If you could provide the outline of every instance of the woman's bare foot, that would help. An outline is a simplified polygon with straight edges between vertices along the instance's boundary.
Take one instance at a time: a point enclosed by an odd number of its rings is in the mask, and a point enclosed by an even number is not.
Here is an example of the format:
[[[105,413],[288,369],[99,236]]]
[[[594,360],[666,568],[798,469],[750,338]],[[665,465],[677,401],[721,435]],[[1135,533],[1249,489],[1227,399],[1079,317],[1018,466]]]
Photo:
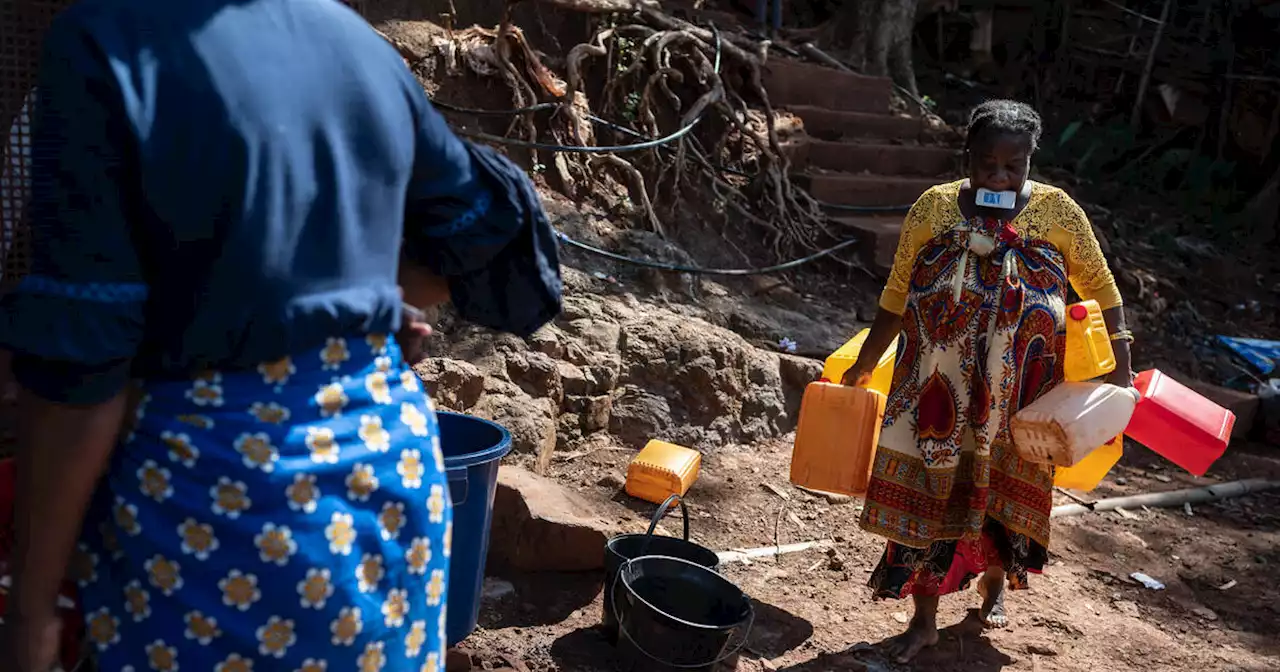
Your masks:
[[[987,570],[978,586],[978,591],[984,599],[979,615],[985,627],[995,629],[999,629],[1007,627],[1009,623],[1004,604],[1005,586],[1005,576],[1003,570]]]
[[[919,619],[914,619],[905,632],[886,641],[885,646],[885,654],[897,663],[905,663],[909,662],[925,649],[935,645],[939,642],[939,634],[935,623],[927,623]]]

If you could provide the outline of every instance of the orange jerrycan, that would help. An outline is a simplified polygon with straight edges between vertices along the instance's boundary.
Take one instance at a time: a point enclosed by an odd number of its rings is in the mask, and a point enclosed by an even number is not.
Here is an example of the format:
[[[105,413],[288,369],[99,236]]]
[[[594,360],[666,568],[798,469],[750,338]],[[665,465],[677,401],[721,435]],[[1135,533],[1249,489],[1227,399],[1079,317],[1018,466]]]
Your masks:
[[[874,390],[822,382],[808,384],[803,398],[793,451],[790,475],[790,482],[808,489],[846,495],[862,494],[867,490],[885,410],[886,396]]]
[[[1064,376],[1066,381],[1086,381],[1106,375],[1114,371],[1116,363],[1110,338],[1099,304],[1093,300],[1086,300],[1067,307],[1065,325],[1066,330],[1065,341]]]
[[[856,361],[864,343],[869,335],[869,329],[863,329],[826,359],[822,375],[823,380],[839,384],[843,375]],[[892,382],[894,365],[899,338],[895,338],[874,368],[868,388],[887,396]]]
[[[625,485],[625,492],[629,495],[649,502],[661,504],[673,495],[683,497],[698,477],[701,465],[701,455],[698,451],[658,440],[650,440],[643,450],[638,453],[629,465]]]
[[[1055,468],[1054,485],[1062,488],[1089,491],[1097,487],[1123,455],[1123,435],[1119,435],[1094,450],[1073,466]]]

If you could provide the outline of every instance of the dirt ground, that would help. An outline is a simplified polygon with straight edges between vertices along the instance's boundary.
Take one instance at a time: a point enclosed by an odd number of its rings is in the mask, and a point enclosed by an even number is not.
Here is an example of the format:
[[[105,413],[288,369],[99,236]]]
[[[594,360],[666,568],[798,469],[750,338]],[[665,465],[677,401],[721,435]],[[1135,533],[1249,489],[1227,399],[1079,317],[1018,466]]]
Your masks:
[[[720,569],[755,600],[756,622],[736,670],[790,672],[936,670],[940,672],[1173,670],[1280,671],[1280,491],[1180,509],[1093,514],[1055,520],[1049,567],[1008,600],[1011,628],[984,632],[976,621],[977,593],[947,596],[941,604],[942,641],[911,665],[893,665],[877,653],[876,644],[906,628],[910,604],[872,601],[865,583],[882,551],[883,541],[858,530],[859,500],[835,501],[798,490],[788,483],[791,439],[784,436],[742,445],[703,444],[703,473],[688,497],[694,540],[717,551],[816,541],[825,547]],[[880,282],[824,267],[821,272],[759,283],[698,283],[623,266],[566,250],[567,279],[575,313],[558,322],[556,356],[586,370],[614,370],[613,383],[590,392],[594,400],[613,394],[613,425],[642,425],[620,411],[628,385],[671,400],[672,428],[649,436],[690,428],[688,396],[740,393],[737,388],[687,389],[667,360],[697,360],[703,350],[654,337],[636,325],[689,320],[716,352],[741,353],[747,344],[764,352],[785,335],[800,342],[799,357],[820,357],[872,315]],[[1170,205],[1144,203],[1141,207],[1086,207],[1103,237],[1140,342],[1134,369],[1159,368],[1221,383],[1199,342],[1215,332],[1274,338],[1280,271],[1265,250],[1236,249],[1205,258],[1203,241],[1157,248],[1146,239],[1180,236],[1182,220]],[[472,662],[461,669],[591,672],[615,669],[615,651],[596,630],[602,611],[602,573],[504,576],[490,583],[478,630],[461,648]],[[654,507],[621,494],[626,465],[634,453],[609,425],[586,431],[587,415],[567,417],[582,432],[565,437],[566,405],[545,398],[570,394],[566,384],[549,391],[512,377],[512,371],[534,371],[534,357],[519,343],[480,352],[460,338],[441,355],[466,364],[475,398],[453,410],[547,408],[521,424],[532,445],[559,437],[549,476],[594,498],[613,498],[647,521]],[[622,216],[586,216],[585,205],[546,193],[557,228],[594,245],[668,262],[741,267],[759,259],[734,258],[740,243],[718,215],[702,230],[689,227],[699,216],[694,207],[674,230],[687,255],[627,237]],[[1236,443],[1205,479],[1195,479],[1136,444],[1091,499],[1183,488],[1253,477],[1280,478],[1280,449]],[[503,107],[502,89],[469,88],[419,72],[434,95],[479,107]],[[1140,571],[1167,584],[1163,591],[1149,590],[1128,577]],[[600,348],[598,334],[575,326],[612,328],[609,348]],[[653,349],[637,354],[619,340],[653,342]],[[460,366],[452,363],[429,383],[440,387]],[[531,468],[536,457],[526,451],[507,462]],[[429,34],[396,33],[409,42],[428,42]],[[1054,172],[1047,180],[1070,187],[1074,180]],[[721,383],[701,369],[688,379]],[[662,527],[675,533],[680,523],[672,517]],[[711,328],[732,330],[741,343]],[[458,402],[460,385],[454,384],[449,397]],[[661,365],[649,371],[642,355]],[[576,342],[591,354],[572,354]]]
[[[790,441],[781,440],[762,445],[727,448],[705,455],[703,474],[689,495],[694,540],[717,551],[826,539],[831,551],[814,550],[724,567],[723,572],[755,600],[757,620],[737,671],[911,670],[967,671],[1168,670],[1178,669],[1274,671],[1280,666],[1280,491],[1182,509],[1136,510],[1127,517],[1111,512],[1055,520],[1050,567],[1007,601],[1012,623],[1008,630],[984,632],[976,621],[977,593],[944,597],[939,620],[944,628],[941,644],[907,666],[890,664],[873,645],[902,630],[911,608],[904,602],[872,602],[864,585],[881,552],[881,541],[857,529],[858,499],[836,503],[794,488],[787,481]],[[530,672],[614,670],[615,651],[594,630],[602,613],[600,575],[538,575],[506,577],[516,590],[484,604],[480,629],[464,646],[485,669],[524,665]],[[1262,446],[1235,445],[1206,478],[1195,479],[1141,447],[1129,444],[1125,459],[1089,499],[1191,487],[1239,478],[1280,477],[1280,451]],[[618,492],[630,451],[603,449],[553,466],[552,473],[560,482],[623,502],[644,518],[653,508]],[[1167,584],[1164,591],[1149,590],[1127,577],[1141,571]],[[674,516],[662,524],[674,534],[680,527]],[[765,483],[788,495],[786,501]]]

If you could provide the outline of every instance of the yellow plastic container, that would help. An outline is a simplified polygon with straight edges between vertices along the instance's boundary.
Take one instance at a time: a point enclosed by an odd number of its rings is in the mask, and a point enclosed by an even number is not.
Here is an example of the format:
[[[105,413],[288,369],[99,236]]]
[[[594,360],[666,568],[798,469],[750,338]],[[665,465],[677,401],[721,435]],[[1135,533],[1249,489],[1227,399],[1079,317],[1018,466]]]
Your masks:
[[[699,475],[701,458],[700,452],[676,445],[652,439],[641,452],[633,459],[628,468],[625,490],[628,495],[656,504],[661,504],[672,495],[684,496]]]
[[[1054,485],[1062,488],[1089,491],[1097,487],[1123,455],[1123,436],[1118,436],[1090,453],[1073,467],[1058,467],[1055,472]]]
[[[864,329],[826,359],[822,378],[830,382],[839,384],[843,375],[856,361],[864,343],[869,335],[869,329]],[[892,381],[898,343],[897,336],[883,354],[873,371],[870,384],[866,388],[888,396]]]
[[[1102,311],[1095,300],[1087,300],[1066,307],[1066,334],[1064,370],[1065,381],[1085,381],[1104,376],[1114,371],[1116,364],[1114,353]]]
[[[848,495],[862,495],[868,487],[885,410],[886,396],[874,390],[821,382],[809,383],[804,393],[791,461],[790,480],[793,484],[812,490]]]

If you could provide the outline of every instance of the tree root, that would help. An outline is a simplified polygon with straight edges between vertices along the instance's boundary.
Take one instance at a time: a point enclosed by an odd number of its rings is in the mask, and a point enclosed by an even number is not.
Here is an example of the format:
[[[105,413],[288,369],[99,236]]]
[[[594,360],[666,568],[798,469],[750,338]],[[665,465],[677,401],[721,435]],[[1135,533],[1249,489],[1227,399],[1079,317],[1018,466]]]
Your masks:
[[[618,12],[605,7],[625,6],[627,12],[599,19],[599,28],[587,42],[572,47],[565,60],[566,79],[562,82],[543,63],[507,14],[496,31],[476,29],[456,32],[452,43],[476,72],[478,60],[509,87],[514,107],[522,108],[550,98],[561,105],[544,134],[558,144],[591,145],[594,141],[589,115],[608,117],[649,137],[660,137],[674,118],[684,127],[710,115],[722,123],[705,125],[667,147],[624,155],[556,153],[552,165],[561,182],[574,199],[603,195],[592,173],[604,169],[621,179],[647,227],[663,236],[668,232],[653,207],[660,193],[674,215],[687,188],[710,189],[719,211],[754,230],[780,257],[816,251],[832,234],[817,203],[789,181],[790,162],[782,147],[762,72],[768,47],[738,35],[719,33],[667,15],[643,0],[540,0],[559,7],[586,12]],[[603,59],[606,71],[599,97],[591,106],[586,97],[589,62]],[[507,133],[532,142],[539,138],[531,114],[515,116]],[[415,57],[407,46],[387,37],[408,61]],[[724,169],[730,165],[733,171],[755,171],[748,177],[729,175]],[[724,75],[734,73],[732,87]]]
[[[612,167],[619,171],[629,184],[629,189],[633,198],[638,200],[644,215],[653,231],[665,237],[665,229],[657,217],[648,194],[643,174],[632,164],[612,154],[594,156],[590,161],[594,164],[601,164]]]

